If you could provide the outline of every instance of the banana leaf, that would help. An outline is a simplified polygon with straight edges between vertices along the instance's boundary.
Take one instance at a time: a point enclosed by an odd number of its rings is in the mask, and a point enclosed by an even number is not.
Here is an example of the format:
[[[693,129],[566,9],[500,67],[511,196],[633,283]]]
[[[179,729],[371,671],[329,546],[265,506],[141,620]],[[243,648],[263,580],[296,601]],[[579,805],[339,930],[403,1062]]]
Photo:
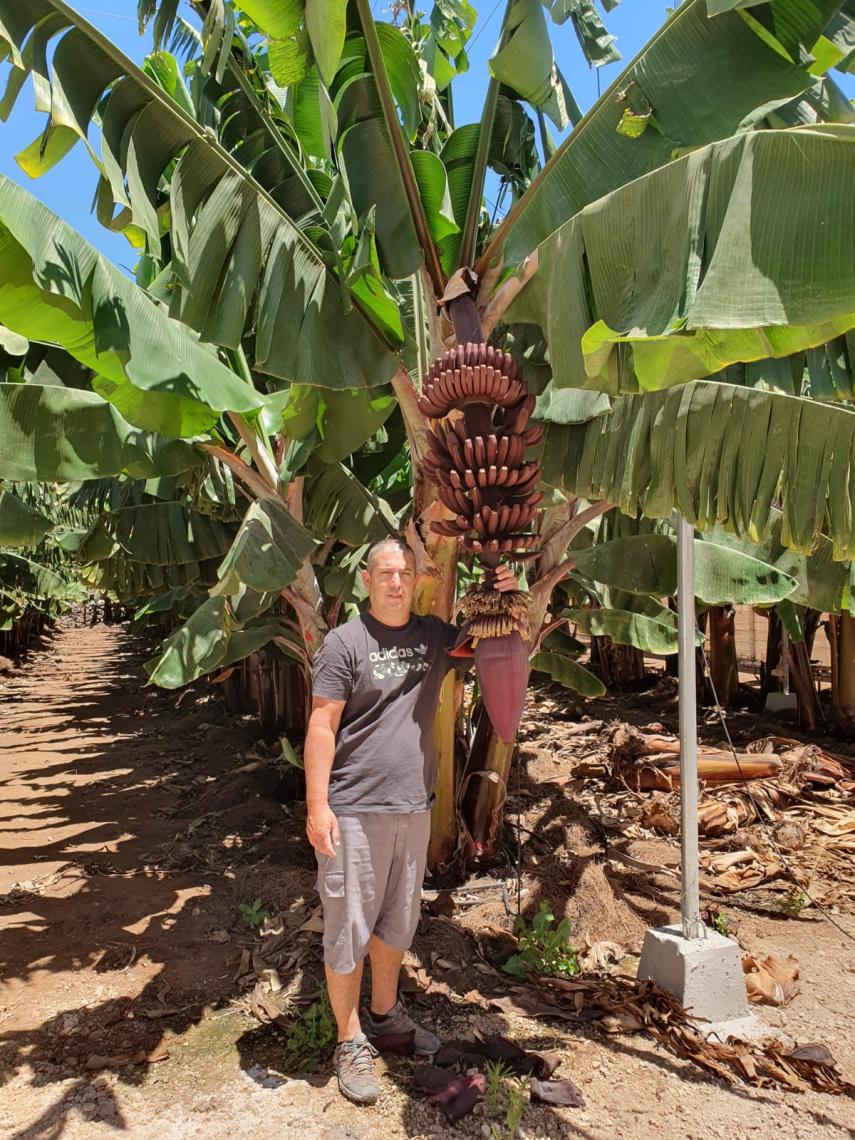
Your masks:
[[[315,548],[315,541],[306,529],[294,520],[281,500],[273,497],[264,497],[252,503],[228,552],[218,570],[219,583],[215,589],[218,595],[236,595],[243,585],[259,592],[278,592],[293,581],[303,562]]]
[[[215,354],[180,323],[170,318],[138,287],[93,248],[77,232],[7,178],[0,176],[0,321],[28,338],[62,345],[71,355],[119,388],[125,385],[156,393],[156,406],[143,402],[147,428],[179,436],[193,436],[209,430],[221,411],[249,412],[260,407],[263,399],[218,360]],[[105,383],[101,393],[109,399],[112,389]],[[132,407],[126,399],[122,410]]]
[[[54,570],[22,556],[8,551],[0,551],[0,584],[5,592],[35,602],[46,600],[70,601],[83,596],[84,591],[78,585]]]
[[[707,537],[694,540],[694,588],[696,597],[706,605],[738,604],[773,604],[793,594],[798,584],[796,578],[745,551],[718,544]],[[661,534],[629,536],[600,544],[574,555],[577,569],[598,582],[629,593],[659,597],[674,596],[677,588],[677,549],[675,536]]]
[[[312,459],[305,489],[304,518],[305,526],[319,541],[334,536],[339,542],[355,547],[371,544],[396,533],[395,521],[387,502],[369,491],[349,468],[339,463],[324,464]]]
[[[808,64],[789,60],[772,46],[763,42],[735,10],[708,19],[706,0],[685,0],[610,86],[563,143],[524,196],[508,214],[479,263],[481,267],[501,261],[507,266],[518,264],[560,226],[586,206],[639,177],[670,162],[679,148],[702,147],[761,121],[774,109],[785,106],[816,85]],[[619,130],[625,110],[649,111],[656,122],[636,138]]]
[[[150,683],[169,689],[179,688],[217,667],[225,654],[234,623],[225,597],[212,597],[205,600],[185,623],[165,641],[158,656],[143,663]]]
[[[581,608],[567,611],[566,615],[571,623],[575,623],[591,635],[608,636],[616,643],[635,647],[649,653],[671,655],[678,652],[678,640],[676,616],[663,608],[661,619],[631,611],[608,608]]]
[[[387,382],[396,368],[396,357],[357,308],[346,297],[344,289],[329,270],[319,249],[303,234],[298,224],[206,130],[92,26],[60,0],[34,0],[22,11],[18,0],[0,0],[0,38],[18,68],[28,69],[20,51],[33,27],[43,18],[57,12],[69,27],[57,42],[49,80],[39,88],[52,117],[48,140],[59,140],[32,170],[36,175],[61,158],[73,138],[84,138],[97,105],[101,124],[102,200],[109,195],[120,209],[127,209],[153,255],[161,255],[161,179],[169,171],[169,208],[172,268],[178,277],[172,300],[172,314],[201,333],[203,339],[236,348],[247,326],[255,328],[255,367],[284,379],[343,389]]]
[[[186,443],[138,430],[126,423],[115,409],[94,393],[61,387],[26,384],[0,383],[0,478],[23,482],[41,482],[89,480],[124,473],[138,479],[185,472],[202,462],[202,456]]]
[[[101,516],[95,527],[107,538],[107,546],[99,553],[89,540],[84,542],[79,553],[85,561],[98,561],[111,556],[118,546],[129,560],[150,565],[174,566],[220,558],[229,550],[234,538],[234,528],[187,508],[176,502],[146,504],[112,511]]]
[[[605,694],[606,688],[602,681],[572,658],[559,653],[547,650],[543,650],[531,656],[531,670],[548,675],[552,680],[586,697],[597,697]]]
[[[752,131],[701,149],[617,191],[579,213],[540,245],[538,271],[509,311],[508,319],[540,324],[546,336],[554,385],[615,393],[657,390],[717,372],[734,362],[783,357],[825,343],[855,326],[855,289],[850,266],[855,257],[855,125],[781,131]]]
[[[51,520],[25,503],[16,495],[3,489],[0,493],[0,546],[16,548],[31,548],[37,545],[53,525]]]
[[[548,425],[541,467],[544,482],[588,499],[609,501],[627,515],[666,518],[676,509],[701,532],[711,530],[718,522],[729,531],[762,543],[775,519],[773,508],[781,507],[781,543],[786,548],[810,554],[824,534],[831,541],[833,560],[851,560],[855,554],[855,517],[851,473],[855,468],[855,414],[846,405],[834,405],[718,383],[697,381],[668,391],[615,400],[611,413],[581,425]]]

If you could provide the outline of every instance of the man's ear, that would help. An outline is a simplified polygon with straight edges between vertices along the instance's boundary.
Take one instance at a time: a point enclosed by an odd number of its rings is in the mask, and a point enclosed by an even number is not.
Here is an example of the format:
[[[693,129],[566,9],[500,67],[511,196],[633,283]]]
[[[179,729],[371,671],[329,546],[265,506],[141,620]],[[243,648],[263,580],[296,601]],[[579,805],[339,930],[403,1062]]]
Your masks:
[[[363,568],[360,572],[362,582],[367,591],[369,589],[370,581],[370,575],[368,571]]]

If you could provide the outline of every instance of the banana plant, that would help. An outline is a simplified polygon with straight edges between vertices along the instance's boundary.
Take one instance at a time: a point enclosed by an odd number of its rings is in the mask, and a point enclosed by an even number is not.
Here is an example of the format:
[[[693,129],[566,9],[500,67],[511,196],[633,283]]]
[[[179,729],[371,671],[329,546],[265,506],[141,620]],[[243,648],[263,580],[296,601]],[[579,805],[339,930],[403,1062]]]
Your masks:
[[[452,94],[475,19],[467,3],[438,4],[427,19],[405,10],[398,23],[375,20],[366,1],[282,5],[263,0],[199,4],[201,31],[178,20],[176,0],[142,0],[141,17],[152,20],[159,50],[139,69],[63,0],[0,0],[0,35],[10,70],[0,115],[7,116],[30,75],[47,128],[16,159],[32,178],[57,165],[74,144],[89,148],[98,177],[98,220],[127,236],[140,255],[133,283],[22,190],[0,182],[0,321],[12,335],[61,347],[89,371],[85,386],[0,384],[0,424],[10,432],[6,476],[17,481],[181,478],[228,469],[238,488],[244,516],[201,606],[170,643],[152,676],[174,680],[221,665],[238,633],[242,590],[274,595],[307,664],[341,603],[324,595],[325,572],[348,547],[339,538],[345,510],[326,512],[312,490],[325,479],[351,497],[361,448],[381,431],[406,435],[412,466],[412,516],[407,531],[426,574],[416,599],[421,608],[451,617],[460,538],[429,529],[450,516],[429,475],[427,426],[416,401],[431,360],[457,345],[449,310],[464,293],[473,299],[482,333],[515,357],[547,429],[542,471],[547,495],[528,525],[539,535],[539,557],[531,568],[531,649],[539,650],[552,589],[564,576],[572,537],[611,505],[650,509],[649,470],[661,470],[656,496],[687,511],[698,477],[742,499],[731,530],[758,528],[773,499],[772,462],[750,510],[745,501],[760,453],[780,454],[778,422],[791,426],[786,476],[823,464],[795,426],[812,415],[810,401],[703,379],[730,367],[811,351],[848,333],[855,308],[840,269],[850,236],[852,112],[828,72],[852,64],[845,47],[854,22],[849,3],[792,0],[800,19],[781,21],[778,1],[745,7],[704,0],[683,3],[588,113],[581,116],[551,51],[550,29],[569,17],[594,66],[615,56],[593,4],[508,3],[480,124],[456,125]],[[443,699],[437,729],[442,773],[430,860],[449,865],[458,846],[458,806],[475,849],[489,857],[495,848],[513,746],[484,726],[461,781],[453,766],[453,703]],[[733,389],[754,400],[756,442],[739,456],[713,451],[702,473],[674,455],[670,399],[690,391],[709,403]],[[787,544],[798,548],[821,532],[846,556],[848,489],[827,506],[790,487],[783,492]],[[495,223],[483,207],[486,169],[497,172],[506,213]],[[388,519],[369,483],[356,497],[372,520]],[[635,420],[645,421],[647,466],[629,439]],[[671,390],[650,392],[661,361]],[[719,519],[704,501],[692,521]],[[554,147],[546,118],[568,137]],[[595,467],[580,465],[578,449],[596,455]],[[742,472],[731,493],[727,462]],[[727,300],[730,269],[740,286]]]

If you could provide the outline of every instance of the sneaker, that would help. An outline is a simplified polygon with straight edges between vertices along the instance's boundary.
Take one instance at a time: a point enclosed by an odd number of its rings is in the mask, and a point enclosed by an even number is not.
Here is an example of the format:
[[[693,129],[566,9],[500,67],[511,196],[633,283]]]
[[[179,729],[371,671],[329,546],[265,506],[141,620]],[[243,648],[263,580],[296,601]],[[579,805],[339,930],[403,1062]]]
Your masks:
[[[380,1045],[380,1039],[388,1037],[402,1038],[412,1033],[413,1050],[415,1054],[431,1056],[439,1050],[441,1043],[438,1037],[413,1021],[399,1000],[388,1012],[385,1016],[379,1017],[368,1011],[363,1015],[362,1020],[367,1037]]]
[[[365,1105],[374,1104],[379,1096],[379,1082],[374,1069],[374,1059],[377,1055],[377,1051],[362,1032],[358,1032],[352,1040],[339,1043],[334,1054],[334,1066],[340,1092],[354,1103]]]

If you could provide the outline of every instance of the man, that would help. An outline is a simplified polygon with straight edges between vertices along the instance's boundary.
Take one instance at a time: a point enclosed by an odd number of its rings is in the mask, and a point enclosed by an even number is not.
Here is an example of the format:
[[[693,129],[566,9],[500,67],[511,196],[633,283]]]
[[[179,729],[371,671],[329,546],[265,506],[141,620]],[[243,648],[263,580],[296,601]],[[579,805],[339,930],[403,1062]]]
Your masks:
[[[357,1104],[373,1104],[380,1095],[371,1040],[390,1034],[412,1034],[415,1052],[432,1055],[441,1044],[436,1036],[413,1021],[397,998],[400,966],[417,928],[430,827],[430,810],[436,778],[433,724],[441,682],[452,661],[445,652],[456,640],[458,629],[436,617],[412,615],[410,608],[416,581],[415,556],[402,540],[387,539],[370,548],[362,578],[369,595],[368,611],[328,633],[314,663],[313,701],[304,750],[307,791],[307,834],[319,861],[317,887],[323,903],[325,972],[331,1004],[339,1032],[334,1064],[341,1093]],[[358,1006],[365,955],[371,963],[371,1002],[361,1023]],[[495,588],[504,591],[518,588],[508,567],[498,568]]]

